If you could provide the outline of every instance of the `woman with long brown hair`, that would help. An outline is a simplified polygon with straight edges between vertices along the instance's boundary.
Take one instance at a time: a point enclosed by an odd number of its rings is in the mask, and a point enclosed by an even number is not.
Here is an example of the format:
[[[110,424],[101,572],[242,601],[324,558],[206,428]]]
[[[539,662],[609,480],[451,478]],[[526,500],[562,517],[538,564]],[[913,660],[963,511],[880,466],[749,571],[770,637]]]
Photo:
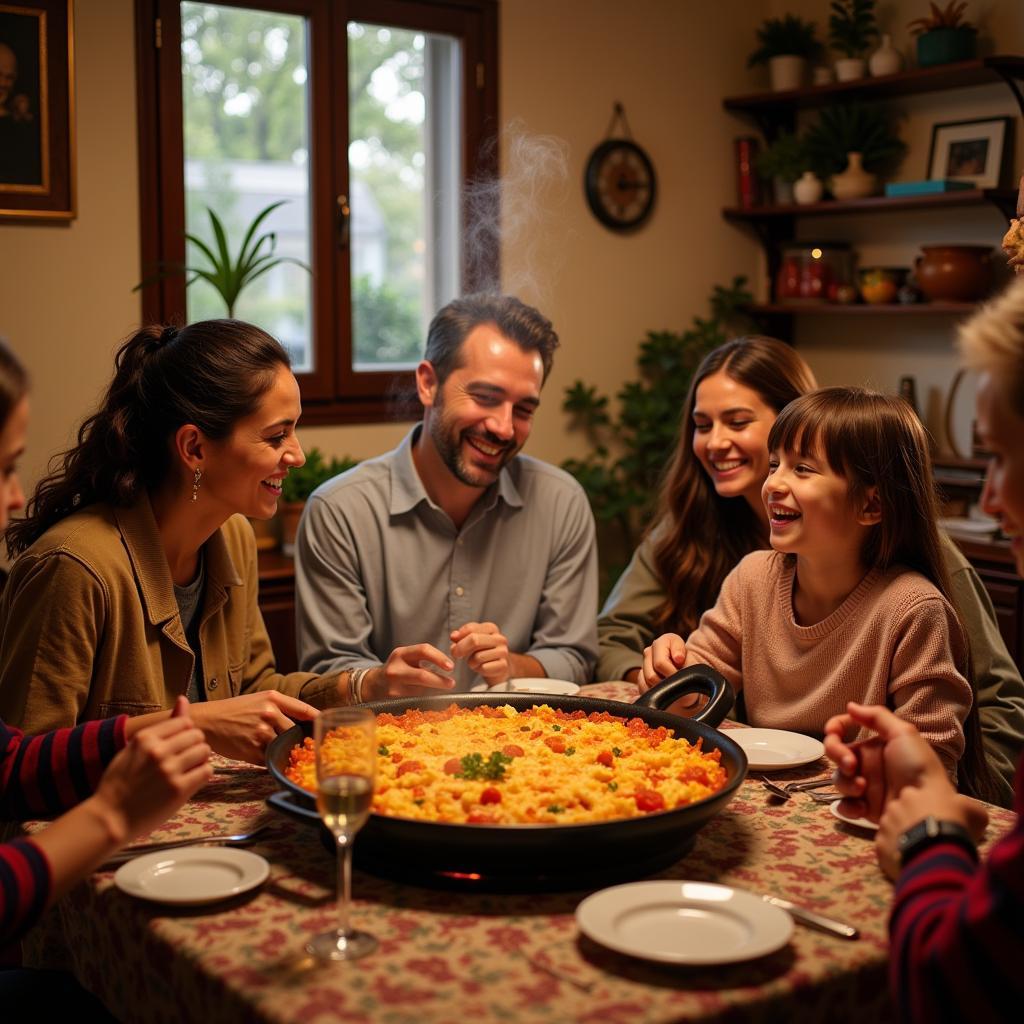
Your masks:
[[[682,413],[680,439],[665,474],[656,517],[599,616],[599,679],[639,679],[644,651],[661,632],[688,635],[715,601],[724,579],[745,554],[768,547],[768,523],[759,492],[768,470],[767,436],[779,413],[791,401],[817,387],[812,371],[792,347],[771,337],[749,336],[735,339],[710,352],[696,370]],[[956,605],[968,633],[985,752],[996,777],[1000,804],[1011,803],[1013,771],[1024,742],[1024,683],[1002,640],[991,601],[976,573],[954,544],[943,535],[943,550]]]
[[[124,712],[133,716],[169,710],[179,695],[188,696],[192,714],[217,752],[259,762],[268,739],[291,725],[290,718],[311,718],[315,707],[344,701],[336,677],[278,673],[258,605],[255,541],[247,518],[273,516],[286,474],[305,460],[294,430],[301,412],[298,387],[283,346],[259,328],[235,320],[139,330],[117,353],[114,377],[97,412],[84,421],[75,444],[36,488],[25,515],[6,531],[11,552],[18,554],[0,604],[0,715],[13,724],[36,732]]]

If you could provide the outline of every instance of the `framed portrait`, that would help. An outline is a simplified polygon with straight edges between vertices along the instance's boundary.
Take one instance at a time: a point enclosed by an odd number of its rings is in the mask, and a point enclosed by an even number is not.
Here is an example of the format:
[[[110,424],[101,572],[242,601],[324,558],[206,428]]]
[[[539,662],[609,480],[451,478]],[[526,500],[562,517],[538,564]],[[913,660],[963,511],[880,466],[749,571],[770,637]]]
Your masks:
[[[0,0],[0,219],[71,220],[75,215],[74,161],[75,157],[73,88],[73,0]]]
[[[928,165],[928,179],[949,179],[970,182],[979,188],[997,188],[1006,183],[1009,177],[1009,162],[1012,157],[1012,117],[996,117],[977,120],[940,123],[933,125]]]

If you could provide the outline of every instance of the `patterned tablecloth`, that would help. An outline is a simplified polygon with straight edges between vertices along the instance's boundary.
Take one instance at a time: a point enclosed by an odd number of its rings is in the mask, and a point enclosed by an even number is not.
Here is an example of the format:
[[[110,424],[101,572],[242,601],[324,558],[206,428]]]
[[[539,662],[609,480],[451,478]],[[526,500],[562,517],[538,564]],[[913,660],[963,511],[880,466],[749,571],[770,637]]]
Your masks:
[[[603,949],[579,934],[573,913],[586,892],[504,895],[427,889],[355,872],[353,922],[379,939],[378,952],[352,964],[314,965],[302,951],[308,936],[334,925],[335,863],[314,829],[267,813],[263,800],[276,787],[266,770],[222,760],[211,783],[151,840],[242,831],[265,819],[275,827],[254,849],[271,863],[270,878],[259,890],[228,903],[190,909],[168,908],[134,899],[115,888],[110,871],[98,873],[66,898],[59,908],[75,972],[124,1021],[300,1022],[312,1024],[329,1021],[437,1024],[501,1021],[600,1022],[607,1024],[686,1020],[839,1020],[877,1023],[891,1016],[886,991],[886,919],[892,889],[877,867],[870,835],[836,821],[827,807],[801,795],[781,804],[749,778],[726,809],[703,828],[690,855],[655,877],[721,882],[759,893],[774,893],[858,926],[862,938],[850,942],[798,926],[786,948],[759,960],[731,966],[684,968],[648,963]],[[826,773],[824,761],[772,775],[782,782]],[[989,842],[1010,827],[1013,814],[993,808]],[[601,684],[595,695],[625,697],[624,684]]]

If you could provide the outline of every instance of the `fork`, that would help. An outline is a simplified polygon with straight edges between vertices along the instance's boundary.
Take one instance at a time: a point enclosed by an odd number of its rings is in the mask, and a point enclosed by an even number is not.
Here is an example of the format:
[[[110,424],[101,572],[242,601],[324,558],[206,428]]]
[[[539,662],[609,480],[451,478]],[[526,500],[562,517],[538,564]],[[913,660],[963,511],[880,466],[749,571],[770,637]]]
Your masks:
[[[207,835],[178,840],[138,845],[126,848],[112,855],[104,862],[104,866],[122,863],[147,853],[175,849],[188,846],[207,845],[242,846],[255,842],[269,830],[269,824],[265,823],[250,831],[229,835]]]

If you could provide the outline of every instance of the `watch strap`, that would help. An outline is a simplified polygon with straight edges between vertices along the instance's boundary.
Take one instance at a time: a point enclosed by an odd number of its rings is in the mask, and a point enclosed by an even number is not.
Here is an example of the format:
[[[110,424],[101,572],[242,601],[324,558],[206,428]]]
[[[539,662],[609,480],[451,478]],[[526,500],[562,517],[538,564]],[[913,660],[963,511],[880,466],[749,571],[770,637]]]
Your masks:
[[[930,814],[898,837],[897,844],[901,865],[905,865],[912,856],[939,842],[948,841],[954,842],[963,847],[977,860],[977,853],[975,844],[967,829],[961,823],[939,819]]]

